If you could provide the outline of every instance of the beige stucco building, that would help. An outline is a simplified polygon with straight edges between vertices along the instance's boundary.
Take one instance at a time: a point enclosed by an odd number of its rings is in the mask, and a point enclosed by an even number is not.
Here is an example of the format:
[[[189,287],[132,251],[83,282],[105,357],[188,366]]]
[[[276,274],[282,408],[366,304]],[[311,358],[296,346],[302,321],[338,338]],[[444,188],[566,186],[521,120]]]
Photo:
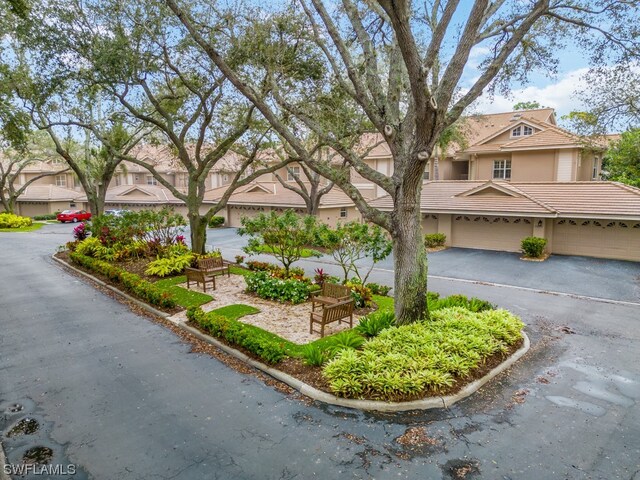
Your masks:
[[[533,235],[547,238],[549,252],[640,261],[640,190],[614,183],[601,181],[601,156],[605,145],[587,144],[584,139],[558,127],[553,109],[541,109],[466,117],[459,128],[466,139],[463,146],[451,144],[444,154],[436,150],[427,166],[421,204],[424,233],[442,232],[446,234],[448,246],[511,251],[519,251],[522,238]],[[241,218],[263,212],[293,210],[303,214],[307,209],[301,196],[283,186],[277,177],[294,187],[299,179],[309,187],[301,166],[294,163],[273,173],[265,174],[231,194],[226,206],[217,214],[224,217],[227,226],[240,227]],[[124,161],[107,189],[106,208],[140,209],[171,205],[180,213],[186,214],[186,206],[142,166]],[[71,173],[42,178],[29,187],[18,202],[19,213],[31,216],[71,208],[88,208],[86,198]],[[142,145],[134,153],[138,158],[151,164],[165,181],[181,191],[186,190],[186,173],[170,148],[165,146]],[[242,159],[233,153],[218,161],[207,177],[203,213],[220,200],[239,172]],[[320,220],[330,225],[353,220],[361,221],[362,217],[348,196],[335,187],[320,200],[318,215]],[[366,165],[388,176],[393,173],[393,160],[388,146],[378,134],[363,135],[359,147]],[[390,198],[381,188],[350,169],[351,182],[372,205],[382,209],[391,209]],[[43,162],[25,169],[19,180],[23,182],[43,169],[59,168],[59,162]],[[277,154],[263,151],[262,160],[277,159]]]

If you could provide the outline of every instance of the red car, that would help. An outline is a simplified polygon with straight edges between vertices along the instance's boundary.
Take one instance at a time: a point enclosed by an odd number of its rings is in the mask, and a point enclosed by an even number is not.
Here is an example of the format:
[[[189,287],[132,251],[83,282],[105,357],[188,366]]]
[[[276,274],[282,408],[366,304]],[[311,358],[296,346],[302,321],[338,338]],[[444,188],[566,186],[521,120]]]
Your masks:
[[[57,220],[63,223],[67,222],[71,222],[75,223],[79,221],[83,221],[91,219],[91,213],[84,210],[65,210],[58,214],[57,215]]]

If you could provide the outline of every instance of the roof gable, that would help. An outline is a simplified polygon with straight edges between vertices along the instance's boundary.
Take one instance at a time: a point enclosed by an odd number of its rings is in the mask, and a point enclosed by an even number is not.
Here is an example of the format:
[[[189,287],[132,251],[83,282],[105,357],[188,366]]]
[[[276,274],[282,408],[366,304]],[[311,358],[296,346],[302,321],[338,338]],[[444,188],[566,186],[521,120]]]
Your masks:
[[[532,119],[521,117],[516,121],[512,122],[501,129],[478,141],[473,145],[482,145],[488,143],[493,139],[519,126],[525,125],[531,127],[535,133],[539,133],[542,127],[542,125]],[[519,139],[523,137],[518,137]]]
[[[141,195],[150,197],[154,196],[148,192],[137,186],[133,186],[133,187],[129,189],[122,192],[119,196],[130,196]]]
[[[505,186],[490,181],[486,183],[466,191],[460,193],[455,196],[462,197],[467,197],[484,195],[488,195],[508,197],[522,197],[522,195],[515,191]]]
[[[260,184],[254,184],[244,191],[243,193],[262,193],[273,194],[274,192],[266,187]]]

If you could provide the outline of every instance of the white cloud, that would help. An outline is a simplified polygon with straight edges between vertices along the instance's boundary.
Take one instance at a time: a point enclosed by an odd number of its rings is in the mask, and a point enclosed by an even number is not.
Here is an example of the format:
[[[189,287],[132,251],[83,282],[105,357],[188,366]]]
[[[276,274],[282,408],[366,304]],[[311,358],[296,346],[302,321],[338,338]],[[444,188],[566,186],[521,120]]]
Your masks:
[[[555,108],[558,118],[574,110],[584,110],[585,106],[575,92],[586,86],[584,76],[588,71],[587,67],[571,71],[567,72],[554,82],[543,86],[530,85],[524,88],[512,90],[510,97],[496,95],[492,98],[485,96],[480,97],[472,106],[473,111],[481,113],[493,113],[511,111],[514,104],[519,102],[536,101],[545,107]]]

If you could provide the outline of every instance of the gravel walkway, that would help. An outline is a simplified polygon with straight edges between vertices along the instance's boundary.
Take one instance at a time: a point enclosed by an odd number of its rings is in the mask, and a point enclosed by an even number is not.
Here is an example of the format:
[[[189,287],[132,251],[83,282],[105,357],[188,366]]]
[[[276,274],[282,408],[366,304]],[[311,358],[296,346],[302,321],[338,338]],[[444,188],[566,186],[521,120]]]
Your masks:
[[[321,338],[319,333],[309,334],[309,318],[311,310],[310,302],[296,305],[284,304],[267,300],[245,293],[246,284],[242,275],[233,275],[229,276],[216,276],[216,290],[212,293],[209,287],[207,293],[213,295],[214,301],[202,306],[204,311],[209,311],[229,305],[242,304],[253,306],[259,309],[259,313],[242,317],[239,321],[257,326],[298,344],[304,344]],[[341,324],[333,323],[325,327],[325,336],[335,333],[348,328],[348,324]],[[186,312],[181,312],[171,317],[173,322],[186,322]],[[202,292],[201,288],[192,285],[191,289]],[[358,323],[358,317],[354,315],[354,326]],[[186,289],[186,283],[178,285]]]

